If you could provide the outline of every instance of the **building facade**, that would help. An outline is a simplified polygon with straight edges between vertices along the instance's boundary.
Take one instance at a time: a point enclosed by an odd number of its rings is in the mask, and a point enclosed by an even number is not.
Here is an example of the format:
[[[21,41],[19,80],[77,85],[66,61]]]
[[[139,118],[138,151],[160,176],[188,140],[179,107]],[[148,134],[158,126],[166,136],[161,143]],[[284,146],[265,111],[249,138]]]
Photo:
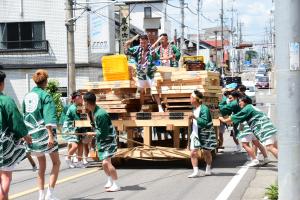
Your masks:
[[[167,1],[165,0],[125,0],[124,2],[129,5],[130,15],[130,24],[131,24],[148,33],[151,44],[152,42],[153,44],[161,33],[167,33],[170,37],[171,35],[171,22],[167,19],[166,10],[166,5]]]

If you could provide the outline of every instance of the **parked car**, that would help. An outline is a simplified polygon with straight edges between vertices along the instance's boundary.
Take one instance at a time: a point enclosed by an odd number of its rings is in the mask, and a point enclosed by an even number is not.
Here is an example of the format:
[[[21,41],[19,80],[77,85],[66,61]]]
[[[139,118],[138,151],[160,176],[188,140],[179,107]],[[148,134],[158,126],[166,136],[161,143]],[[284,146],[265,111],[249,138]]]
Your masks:
[[[247,86],[246,87],[246,89],[245,94],[251,98],[253,106],[254,105],[256,105],[256,89],[255,85],[253,81],[243,81],[243,85]]]
[[[255,74],[255,82],[257,82],[260,77],[265,77],[265,75],[263,74]]]
[[[235,83],[239,85],[242,83],[241,78],[242,77],[234,76],[236,77],[226,76],[222,78],[224,87],[226,85],[232,84],[230,83]]]
[[[261,75],[266,76],[267,75],[267,71],[266,68],[262,67],[259,67],[257,70],[256,74],[263,74]]]
[[[265,69],[267,72],[270,71],[271,71],[271,67],[270,64],[263,63],[259,65],[258,69],[261,68]]]
[[[268,88],[270,87],[269,82],[269,77],[265,76],[261,76],[263,77],[258,77],[258,78],[255,85],[256,85],[257,88]]]

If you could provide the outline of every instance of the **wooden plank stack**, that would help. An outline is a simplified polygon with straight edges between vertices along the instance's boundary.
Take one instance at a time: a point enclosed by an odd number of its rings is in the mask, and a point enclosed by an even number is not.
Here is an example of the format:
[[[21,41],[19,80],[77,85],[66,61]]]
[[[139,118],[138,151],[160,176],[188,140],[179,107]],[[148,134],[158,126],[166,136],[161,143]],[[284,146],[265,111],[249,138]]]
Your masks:
[[[184,69],[164,68],[159,68],[158,70],[161,74],[157,74],[155,78],[156,82],[155,86],[151,88],[152,94],[159,94],[162,101],[167,111],[176,111],[176,112],[180,111],[184,112],[191,111],[192,107],[190,104],[190,96],[192,92],[196,89],[203,93],[204,97],[203,99],[203,103],[213,110],[218,107],[218,103],[221,97],[221,88],[219,85],[220,81],[219,77],[219,73],[204,71],[185,71]]]
[[[117,113],[121,114],[122,113],[135,112],[139,111],[141,106],[139,97],[136,94],[137,89],[134,81],[125,80],[123,81],[111,81],[93,82],[89,82],[84,89],[80,90],[82,93],[86,93],[88,91],[92,92],[96,94],[97,101],[96,103],[103,108],[109,113]]]

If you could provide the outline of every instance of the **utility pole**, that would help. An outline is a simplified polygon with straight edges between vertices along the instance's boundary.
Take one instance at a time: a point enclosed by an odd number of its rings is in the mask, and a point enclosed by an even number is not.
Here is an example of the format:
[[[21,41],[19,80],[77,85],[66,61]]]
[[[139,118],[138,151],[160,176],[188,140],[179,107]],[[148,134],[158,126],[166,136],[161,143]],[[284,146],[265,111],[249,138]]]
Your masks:
[[[224,30],[223,23],[224,25],[223,19],[224,21],[224,15],[223,0],[221,0],[221,12],[220,16],[221,20],[221,60],[222,68],[223,70],[224,58]],[[222,72],[223,74],[223,71]]]
[[[233,74],[235,69],[235,65],[236,61],[235,56],[234,39],[234,12],[237,11],[233,8],[233,4],[231,9],[231,11],[230,9],[232,15],[231,16],[231,23],[230,34],[231,38],[230,59],[230,67],[232,78],[233,76]]]
[[[242,35],[242,25],[243,25],[241,21],[239,24],[239,44],[241,44],[243,40]]]
[[[241,44],[240,35],[240,25],[238,19],[238,14],[237,16],[237,35],[236,33],[237,39],[237,45],[235,46],[239,46]],[[240,63],[241,57],[240,53],[241,51],[239,48],[237,51],[237,63],[238,73],[242,72],[241,71],[241,65]]]
[[[184,27],[185,29],[184,20],[184,0],[180,0],[181,17],[181,38],[180,43],[181,49],[180,47],[181,51],[181,58],[184,54],[184,51],[183,46],[185,45],[184,38]],[[181,62],[181,66],[183,63],[184,62]]]
[[[221,75],[223,78],[224,74],[224,32],[223,21],[224,15],[223,17],[224,13],[223,4],[223,0],[221,0],[221,10],[220,17],[221,21],[220,19],[221,23],[221,67],[220,65],[221,69]]]
[[[218,51],[217,38],[218,31],[216,31],[218,30],[214,31],[215,35],[215,54],[216,64],[218,61]]]
[[[73,1],[71,0],[67,0],[65,1],[66,9],[66,24],[65,22],[67,33],[67,66],[68,84],[68,89],[67,87],[68,94],[68,98],[76,89],[76,84],[75,80],[76,76],[75,67],[75,59],[74,30],[73,5]]]
[[[265,27],[265,37],[264,41],[265,39],[264,43],[266,44],[266,56],[265,61],[268,61],[269,57],[269,52],[270,52],[269,48],[270,50],[269,45],[269,33],[267,25]]]
[[[178,37],[177,33],[177,29],[175,29],[174,32],[174,42],[177,47],[178,47],[178,43],[177,39]]]
[[[163,3],[164,9],[164,28],[163,32],[166,33],[167,33],[166,25],[167,23],[167,8],[168,0],[167,0]]]
[[[300,195],[300,186],[299,181],[300,173],[300,169],[299,165],[300,161],[300,127],[299,114],[300,106],[299,102],[300,96],[300,70],[299,65],[300,47],[300,1],[290,0],[276,0],[275,19],[276,47],[275,52],[275,71],[277,84],[276,101],[277,120],[279,153],[278,162],[278,173],[279,195],[279,200],[285,200],[298,198]]]
[[[197,7],[197,46],[196,44],[197,52],[197,56],[199,56],[199,52],[200,36],[200,0],[198,0]]]

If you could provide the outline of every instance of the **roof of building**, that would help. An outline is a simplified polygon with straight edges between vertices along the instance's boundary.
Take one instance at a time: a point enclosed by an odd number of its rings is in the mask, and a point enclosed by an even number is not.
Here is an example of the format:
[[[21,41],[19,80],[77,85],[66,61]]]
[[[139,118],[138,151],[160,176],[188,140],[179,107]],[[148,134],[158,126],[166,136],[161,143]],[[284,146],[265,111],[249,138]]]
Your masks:
[[[216,40],[218,41],[212,40],[205,40],[203,41],[214,47],[221,47],[222,45],[221,40]],[[223,46],[228,46],[230,44],[229,40],[223,40]]]

